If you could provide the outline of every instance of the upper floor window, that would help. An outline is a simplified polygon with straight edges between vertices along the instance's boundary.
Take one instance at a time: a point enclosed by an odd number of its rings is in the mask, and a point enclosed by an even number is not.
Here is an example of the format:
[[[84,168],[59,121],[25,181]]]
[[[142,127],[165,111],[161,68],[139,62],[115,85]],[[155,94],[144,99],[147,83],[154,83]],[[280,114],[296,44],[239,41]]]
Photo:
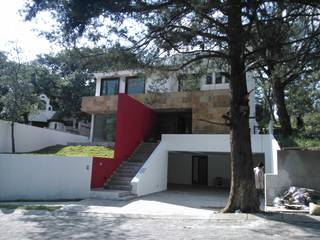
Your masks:
[[[116,79],[102,79],[101,82],[101,90],[100,95],[117,95],[119,92],[119,79],[115,78]]]
[[[211,72],[207,74],[206,79],[206,84],[212,84],[213,83],[213,79],[212,74],[214,73]]]
[[[215,84],[221,84],[222,82],[222,72],[215,72]]]
[[[178,86],[178,91],[192,91],[199,90],[200,82],[200,76],[201,75],[192,73],[190,74],[180,74],[177,76]]]
[[[141,77],[127,77],[126,80],[126,93],[128,94],[132,94],[145,93],[145,79]]]

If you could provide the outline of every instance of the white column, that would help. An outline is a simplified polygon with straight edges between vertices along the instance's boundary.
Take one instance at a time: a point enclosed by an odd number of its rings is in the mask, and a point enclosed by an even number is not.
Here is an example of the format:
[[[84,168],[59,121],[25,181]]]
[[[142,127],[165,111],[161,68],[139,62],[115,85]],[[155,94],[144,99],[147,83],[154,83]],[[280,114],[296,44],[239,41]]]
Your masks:
[[[119,86],[119,93],[125,93],[126,84],[125,77],[126,76],[122,76],[120,77]]]
[[[96,89],[95,96],[100,96],[101,88],[101,78],[97,78],[96,81]]]
[[[91,122],[90,135],[90,139],[89,137],[90,142],[93,142],[94,138],[94,127],[95,123],[94,125],[95,121],[95,116],[93,113],[91,116]]]

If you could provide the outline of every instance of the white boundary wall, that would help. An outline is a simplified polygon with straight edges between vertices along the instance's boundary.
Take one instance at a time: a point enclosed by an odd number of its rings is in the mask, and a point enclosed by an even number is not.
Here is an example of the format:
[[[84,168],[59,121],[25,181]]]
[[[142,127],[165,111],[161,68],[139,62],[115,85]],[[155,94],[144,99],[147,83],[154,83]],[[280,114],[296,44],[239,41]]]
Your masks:
[[[47,200],[70,199],[83,199],[89,197],[91,179],[92,159],[91,157],[66,157],[56,156],[34,155],[12,154],[0,154],[0,201],[17,200]]]
[[[132,193],[141,196],[156,192],[167,190],[168,153],[169,151],[208,152],[230,152],[230,136],[226,134],[202,134],[178,135],[168,134],[166,135],[162,135],[162,140],[161,142],[131,182],[132,188]],[[253,153],[265,153],[265,163],[266,173],[276,173],[277,165],[277,152],[280,148],[276,141],[272,135],[251,135],[252,149]]]
[[[89,140],[87,137],[58,131],[44,128],[35,127],[23,124],[15,123],[15,140],[16,152],[29,152],[34,151],[50,146],[59,144],[64,145],[70,142],[88,142]],[[0,153],[11,153],[11,123],[6,121],[0,120]]]

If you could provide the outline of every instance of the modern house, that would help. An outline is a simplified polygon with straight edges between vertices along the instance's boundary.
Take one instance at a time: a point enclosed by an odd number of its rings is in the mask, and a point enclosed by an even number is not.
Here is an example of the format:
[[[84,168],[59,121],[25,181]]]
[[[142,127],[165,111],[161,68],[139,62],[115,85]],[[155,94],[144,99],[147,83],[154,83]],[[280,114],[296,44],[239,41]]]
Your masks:
[[[137,70],[121,71],[95,74],[96,80],[96,95],[89,97],[84,97],[82,103],[82,111],[92,115],[92,121],[90,139],[94,142],[115,142],[115,159],[96,159],[93,166],[93,188],[105,186],[112,189],[121,189],[137,195],[143,195],[167,189],[167,184],[203,185],[221,187],[228,187],[230,180],[230,144],[229,129],[225,124],[224,115],[228,113],[230,101],[230,93],[228,80],[223,71],[210,71],[205,74],[183,73],[166,73]],[[255,110],[254,83],[251,73],[247,72],[247,82],[249,95],[250,115],[249,121],[252,134],[252,146],[255,161],[265,161],[267,172],[271,173],[275,171],[275,150],[278,146],[272,135],[259,135],[254,132],[255,124]]]

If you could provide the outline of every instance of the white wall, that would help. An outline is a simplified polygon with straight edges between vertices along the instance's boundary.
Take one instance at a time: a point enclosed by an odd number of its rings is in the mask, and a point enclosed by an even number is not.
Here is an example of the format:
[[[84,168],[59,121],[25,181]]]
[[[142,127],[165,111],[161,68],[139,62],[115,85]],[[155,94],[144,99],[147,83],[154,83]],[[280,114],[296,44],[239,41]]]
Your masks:
[[[91,178],[92,158],[88,157],[66,157],[56,156],[12,154],[0,154],[0,201],[13,200],[46,200],[69,199],[79,199],[88,198],[89,196]]]
[[[16,152],[29,152],[34,151],[50,146],[59,144],[64,145],[68,144],[70,142],[87,142],[88,138],[83,136],[62,132],[54,130],[36,127],[31,126],[22,124],[15,123],[15,128],[14,126],[15,134],[15,138]],[[0,120],[0,153],[7,153],[11,152],[11,123],[9,122]]]
[[[143,166],[132,180],[131,183],[132,189],[132,193],[140,196],[163,191],[167,189],[168,152],[166,149],[166,143],[161,142],[154,151],[149,158],[144,164]]]
[[[132,188],[132,193],[136,194],[139,196],[166,190],[167,186],[168,162],[168,152],[173,151],[200,152],[230,153],[230,136],[222,134],[186,134],[182,135],[174,134],[164,134],[162,138],[161,142],[131,182]],[[272,135],[251,135],[252,149],[253,153],[263,153],[265,157],[265,165],[266,173],[274,173],[275,167],[277,164],[277,151],[279,147]],[[180,177],[176,181],[185,181],[185,178]],[[174,164],[176,169],[179,162],[169,164]],[[172,179],[172,173],[168,176]]]

